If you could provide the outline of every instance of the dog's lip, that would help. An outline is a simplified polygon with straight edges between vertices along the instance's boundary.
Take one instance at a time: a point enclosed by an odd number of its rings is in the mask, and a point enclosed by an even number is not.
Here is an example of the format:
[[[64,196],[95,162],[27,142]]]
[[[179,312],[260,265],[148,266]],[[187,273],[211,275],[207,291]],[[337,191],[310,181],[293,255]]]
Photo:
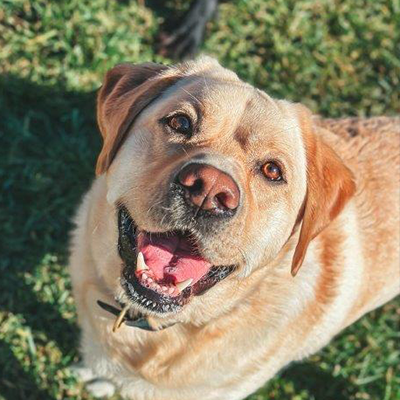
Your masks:
[[[168,287],[167,292],[162,292],[161,287],[155,287],[149,284],[143,278],[143,270],[138,271],[138,258],[143,257],[137,250],[137,237],[140,231],[136,226],[127,209],[123,206],[118,206],[118,227],[119,233],[118,248],[120,256],[124,263],[121,279],[121,284],[130,300],[147,310],[153,311],[158,313],[175,312],[179,311],[183,306],[189,302],[192,296],[197,296],[204,293],[218,282],[228,276],[235,268],[235,266],[210,266],[206,272],[192,283],[190,279],[180,287],[173,282]]]

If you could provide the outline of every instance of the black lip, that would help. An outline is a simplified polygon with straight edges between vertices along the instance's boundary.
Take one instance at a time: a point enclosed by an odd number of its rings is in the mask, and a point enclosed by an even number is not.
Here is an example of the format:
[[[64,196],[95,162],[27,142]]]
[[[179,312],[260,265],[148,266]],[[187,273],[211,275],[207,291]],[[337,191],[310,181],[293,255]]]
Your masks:
[[[192,296],[198,296],[203,294],[217,283],[225,278],[233,272],[236,266],[213,266],[208,273],[192,286],[188,287],[179,295],[175,297],[165,296],[143,286],[139,282],[135,275],[137,255],[136,242],[137,229],[126,207],[120,206],[118,210],[118,229],[119,233],[118,246],[119,255],[124,263],[121,279],[121,284],[130,300],[151,311],[159,313],[178,312],[183,306],[189,302]]]

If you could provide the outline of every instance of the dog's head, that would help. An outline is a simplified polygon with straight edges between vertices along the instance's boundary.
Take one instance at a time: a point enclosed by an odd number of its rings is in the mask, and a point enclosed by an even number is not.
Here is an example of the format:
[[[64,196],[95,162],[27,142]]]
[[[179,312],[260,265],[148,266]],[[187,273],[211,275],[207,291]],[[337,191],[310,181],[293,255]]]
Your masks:
[[[97,165],[97,174],[107,174],[108,202],[114,206],[118,215],[119,244],[118,248],[123,264],[121,283],[128,298],[141,309],[160,314],[178,311],[194,297],[200,295],[235,272],[245,276],[260,268],[265,268],[279,253],[301,224],[301,228],[292,263],[292,274],[296,274],[302,263],[309,243],[328,223],[338,215],[355,190],[351,174],[331,148],[315,136],[310,112],[302,106],[272,99],[264,93],[240,81],[234,73],[224,69],[213,60],[207,58],[173,67],[167,67],[154,64],[120,65],[108,72],[98,98],[98,119],[104,143]]]

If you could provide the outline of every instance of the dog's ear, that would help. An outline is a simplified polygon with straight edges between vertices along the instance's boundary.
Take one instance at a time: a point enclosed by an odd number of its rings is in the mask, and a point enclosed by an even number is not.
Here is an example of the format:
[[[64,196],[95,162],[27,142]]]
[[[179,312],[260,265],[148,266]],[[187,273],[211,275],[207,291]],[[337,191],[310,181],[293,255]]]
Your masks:
[[[355,192],[355,185],[352,174],[340,158],[329,145],[323,142],[321,138],[316,135],[311,116],[311,112],[303,106],[297,105],[299,118],[306,150],[307,168],[307,192],[303,212],[302,225],[299,239],[292,262],[292,275],[295,276],[302,265],[309,243],[338,215]]]
[[[109,167],[135,119],[146,106],[147,106],[163,92],[167,88],[177,81],[179,77],[177,73],[162,73],[166,70],[174,71],[173,69],[162,65],[151,63],[139,64],[141,65],[125,64],[121,64],[116,66],[107,73],[102,86],[99,92],[97,102],[97,117],[100,130],[103,137],[103,146],[97,161],[96,170],[97,175],[104,173]]]

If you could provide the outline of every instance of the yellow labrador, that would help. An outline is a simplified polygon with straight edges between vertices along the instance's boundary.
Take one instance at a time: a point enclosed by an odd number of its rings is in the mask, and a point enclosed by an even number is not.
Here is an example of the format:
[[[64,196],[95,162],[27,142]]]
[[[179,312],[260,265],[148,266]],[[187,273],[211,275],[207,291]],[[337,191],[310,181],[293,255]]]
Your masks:
[[[99,376],[88,385],[96,395],[111,394],[115,387],[127,398],[138,400],[239,400],[257,389],[287,364],[316,352],[339,332],[364,314],[393,298],[400,292],[399,245],[399,163],[400,118],[324,120],[313,116],[304,106],[272,98],[244,82],[209,57],[195,61],[169,67],[154,64],[120,65],[108,72],[98,97],[98,120],[104,143],[97,164],[97,177],[77,213],[70,264],[74,292],[82,333],[81,345],[86,368],[86,380]]]

